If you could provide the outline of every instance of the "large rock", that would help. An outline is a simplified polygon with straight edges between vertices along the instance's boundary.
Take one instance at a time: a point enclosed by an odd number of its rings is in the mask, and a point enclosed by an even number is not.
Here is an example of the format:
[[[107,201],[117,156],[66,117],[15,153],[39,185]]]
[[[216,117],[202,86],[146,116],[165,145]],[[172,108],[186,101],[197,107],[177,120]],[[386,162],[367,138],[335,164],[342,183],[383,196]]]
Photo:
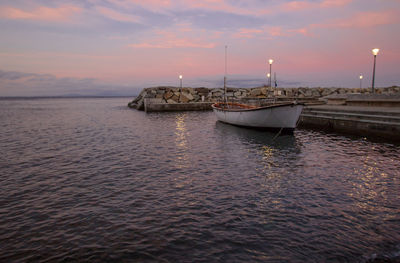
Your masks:
[[[156,92],[149,92],[143,97],[148,98],[156,98]]]
[[[179,99],[179,102],[186,103],[193,100],[194,99],[192,94],[186,92],[182,92]]]
[[[325,88],[325,89],[322,90],[321,95],[323,96],[327,96],[333,93],[332,92],[330,89]]]
[[[182,88],[181,92],[194,94],[194,92],[195,92],[193,88],[185,87],[183,88]]]
[[[185,95],[190,101],[194,99],[194,95],[193,97],[194,94],[192,93],[184,94],[186,93],[182,94]]]
[[[233,97],[234,96],[234,92],[227,92],[226,95],[228,97]]]
[[[169,103],[178,103],[179,101],[179,95],[178,97],[175,93],[171,98],[166,101]],[[168,102],[171,101],[173,102]]]
[[[313,89],[311,90],[312,96],[313,97],[320,97],[320,94],[318,89]]]
[[[193,89],[201,96],[202,95],[207,96],[209,92],[209,89],[208,88],[200,87],[201,88],[197,88]]]
[[[173,95],[174,97],[174,93],[170,90],[166,92],[163,96],[165,100],[167,100],[171,98]]]
[[[256,89],[252,89],[250,92],[250,96],[255,97],[261,95],[261,90],[258,88],[254,88]]]
[[[267,95],[268,92],[267,87],[262,87],[260,90],[262,95]]]
[[[212,97],[220,97],[224,94],[221,92],[214,92],[213,94],[212,92]]]
[[[224,90],[220,88],[218,88],[210,90],[210,92],[211,94],[223,92]]]

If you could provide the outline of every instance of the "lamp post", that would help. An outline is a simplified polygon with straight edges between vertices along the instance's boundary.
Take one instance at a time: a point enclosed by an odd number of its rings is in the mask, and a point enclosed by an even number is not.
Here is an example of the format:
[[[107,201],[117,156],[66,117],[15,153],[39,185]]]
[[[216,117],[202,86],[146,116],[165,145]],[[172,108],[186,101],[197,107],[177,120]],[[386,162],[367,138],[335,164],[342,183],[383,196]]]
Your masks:
[[[374,84],[375,86],[375,69],[376,61],[376,57],[379,52],[379,50],[380,49],[376,48],[372,50],[372,52],[374,56],[373,74],[372,83],[372,93],[375,93]]]
[[[268,81],[267,85],[270,86],[270,80],[271,76],[270,73],[267,73],[267,77]]]
[[[270,66],[269,79],[269,87],[271,87],[271,81],[272,67],[273,59],[269,59],[269,61],[268,61]]]
[[[362,82],[363,76],[361,73],[359,77],[360,81],[360,91],[361,93],[362,86]]]
[[[182,89],[182,80],[183,76],[181,75],[179,75],[180,83],[180,89]]]

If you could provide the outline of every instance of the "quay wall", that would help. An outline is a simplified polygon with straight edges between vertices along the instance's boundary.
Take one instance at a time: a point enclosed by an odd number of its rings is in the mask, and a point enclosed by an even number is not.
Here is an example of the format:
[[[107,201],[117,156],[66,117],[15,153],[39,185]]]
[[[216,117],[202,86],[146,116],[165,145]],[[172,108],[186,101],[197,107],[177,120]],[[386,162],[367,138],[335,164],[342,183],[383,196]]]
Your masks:
[[[158,111],[204,110],[211,109],[212,102],[222,101],[224,97],[224,92],[223,88],[209,88],[201,87],[197,88],[185,87],[181,88],[175,87],[153,87],[143,89],[141,92],[133,101],[129,102],[128,106],[137,110]],[[310,103],[318,101],[318,99],[331,95],[351,94],[355,93],[362,94],[370,94],[372,89],[366,88],[309,88],[305,87],[293,88],[276,88],[263,86],[252,88],[227,88],[226,96],[228,101],[245,101],[251,104],[267,103],[276,100],[296,100],[301,102]],[[392,87],[376,88],[376,94],[400,94],[400,87],[394,86]]]
[[[340,106],[332,105],[315,105],[313,106],[309,106],[304,109],[300,118],[299,127],[320,130],[330,131],[347,134],[370,137],[376,137],[393,141],[400,142],[400,107],[386,107],[382,106],[378,107],[364,106],[350,106],[344,105]]]

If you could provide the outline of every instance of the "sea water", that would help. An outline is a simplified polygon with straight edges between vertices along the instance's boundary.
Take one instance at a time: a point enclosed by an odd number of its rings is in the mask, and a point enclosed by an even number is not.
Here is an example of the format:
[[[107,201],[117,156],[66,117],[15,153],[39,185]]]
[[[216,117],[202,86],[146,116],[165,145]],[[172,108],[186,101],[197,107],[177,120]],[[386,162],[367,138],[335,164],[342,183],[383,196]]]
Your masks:
[[[130,109],[126,106],[131,98],[30,98],[30,99],[0,99],[0,262],[38,261],[43,262],[75,261],[118,262],[364,262],[377,258],[398,259],[400,248],[400,146],[389,143],[372,142],[365,139],[298,129],[290,136],[236,127],[218,122],[211,111],[202,112],[146,113]]]

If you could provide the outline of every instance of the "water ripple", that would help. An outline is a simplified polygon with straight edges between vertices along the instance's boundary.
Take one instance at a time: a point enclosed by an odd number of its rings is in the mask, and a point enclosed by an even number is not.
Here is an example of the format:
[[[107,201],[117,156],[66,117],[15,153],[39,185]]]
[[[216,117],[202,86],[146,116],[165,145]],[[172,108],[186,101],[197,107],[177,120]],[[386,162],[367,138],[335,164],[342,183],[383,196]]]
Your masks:
[[[400,254],[400,150],[398,145],[371,142],[361,138],[348,137],[305,130],[297,130],[294,135],[283,135],[274,139],[275,134],[239,128],[217,122],[212,112],[146,113],[126,109],[126,99],[42,99],[38,100],[0,100],[0,141],[2,152],[0,156],[0,234],[0,262],[40,261],[45,262],[73,261],[118,262],[215,262],[371,262],[375,260],[397,260]]]

